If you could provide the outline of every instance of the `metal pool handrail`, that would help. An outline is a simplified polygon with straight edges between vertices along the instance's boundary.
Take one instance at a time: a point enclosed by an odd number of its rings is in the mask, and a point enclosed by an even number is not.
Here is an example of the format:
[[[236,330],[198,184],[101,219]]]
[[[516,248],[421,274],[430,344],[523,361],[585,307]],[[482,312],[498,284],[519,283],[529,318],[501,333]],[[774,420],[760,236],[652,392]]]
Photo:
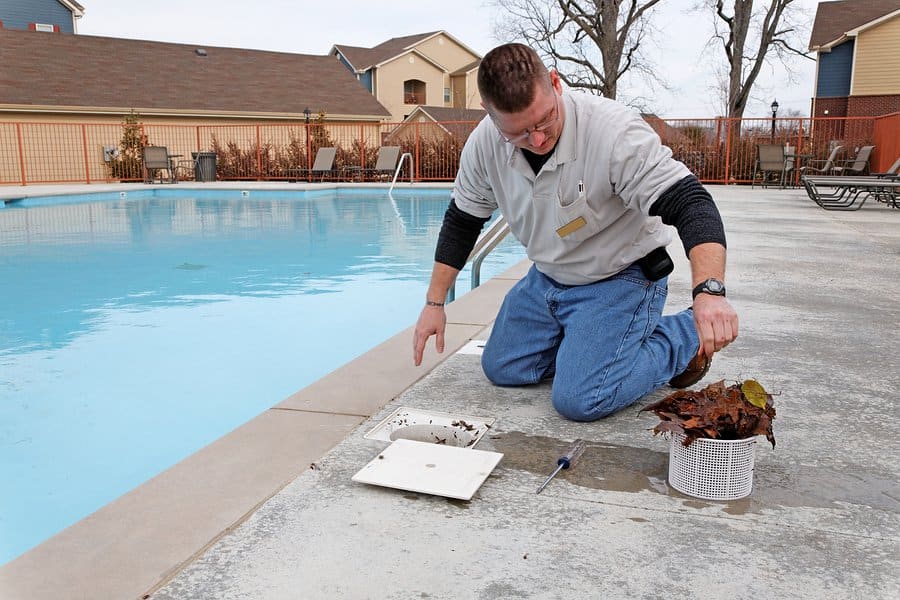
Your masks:
[[[406,152],[401,155],[396,168],[391,185],[389,189],[389,195],[393,190],[402,168],[404,160],[408,158],[410,163],[410,184],[412,184],[414,170],[413,167],[413,160],[411,152]]]
[[[471,283],[471,289],[474,289],[480,285],[480,274],[481,266],[486,257],[501,243],[509,233],[510,229],[504,217],[501,215],[484,234],[480,236],[466,262],[472,262]],[[455,280],[454,283],[448,291],[447,302],[452,302],[455,298]]]

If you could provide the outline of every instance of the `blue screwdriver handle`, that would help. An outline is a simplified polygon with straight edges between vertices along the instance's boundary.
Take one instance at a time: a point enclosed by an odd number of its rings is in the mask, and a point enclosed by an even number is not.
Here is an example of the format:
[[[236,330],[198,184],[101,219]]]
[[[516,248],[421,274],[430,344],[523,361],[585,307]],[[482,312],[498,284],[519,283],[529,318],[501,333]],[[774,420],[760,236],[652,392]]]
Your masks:
[[[558,459],[557,463],[557,467],[553,472],[536,491],[538,495],[561,470],[573,467],[584,452],[586,447],[586,442],[581,439],[576,439],[571,447],[567,450],[565,454]]]
[[[561,465],[564,470],[574,466],[586,449],[586,442],[582,439],[576,439],[571,447],[567,450],[565,454],[558,459],[557,465]]]

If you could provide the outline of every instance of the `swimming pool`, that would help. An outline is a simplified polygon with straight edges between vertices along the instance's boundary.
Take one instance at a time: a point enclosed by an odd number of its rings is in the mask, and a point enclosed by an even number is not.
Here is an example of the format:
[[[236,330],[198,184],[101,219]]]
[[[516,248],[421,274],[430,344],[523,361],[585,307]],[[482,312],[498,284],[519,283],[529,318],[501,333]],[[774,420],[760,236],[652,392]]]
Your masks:
[[[419,312],[430,275],[434,245],[449,195],[447,190],[396,190],[391,199],[384,190],[281,192],[158,189],[137,194],[29,200],[0,208],[0,521],[0,565],[8,561],[413,323]],[[510,238],[483,265],[483,280],[524,259],[522,248]],[[468,274],[461,274],[457,294],[467,291]]]

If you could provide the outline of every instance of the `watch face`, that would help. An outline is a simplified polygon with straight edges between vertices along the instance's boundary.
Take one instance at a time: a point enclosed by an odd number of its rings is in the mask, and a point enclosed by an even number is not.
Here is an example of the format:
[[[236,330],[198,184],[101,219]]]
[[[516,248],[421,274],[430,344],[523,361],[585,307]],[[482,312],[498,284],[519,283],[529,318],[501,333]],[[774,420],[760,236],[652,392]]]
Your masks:
[[[705,286],[711,293],[721,293],[724,289],[723,283],[715,279],[708,279]]]

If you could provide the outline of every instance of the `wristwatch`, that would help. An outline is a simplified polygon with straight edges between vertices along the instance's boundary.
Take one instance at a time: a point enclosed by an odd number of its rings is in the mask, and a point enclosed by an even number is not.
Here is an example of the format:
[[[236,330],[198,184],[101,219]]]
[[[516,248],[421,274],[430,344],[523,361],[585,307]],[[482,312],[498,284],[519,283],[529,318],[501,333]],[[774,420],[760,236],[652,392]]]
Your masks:
[[[726,290],[723,282],[714,278],[709,278],[694,287],[692,293],[692,297],[695,299],[699,294],[704,293],[716,296],[726,296]]]

